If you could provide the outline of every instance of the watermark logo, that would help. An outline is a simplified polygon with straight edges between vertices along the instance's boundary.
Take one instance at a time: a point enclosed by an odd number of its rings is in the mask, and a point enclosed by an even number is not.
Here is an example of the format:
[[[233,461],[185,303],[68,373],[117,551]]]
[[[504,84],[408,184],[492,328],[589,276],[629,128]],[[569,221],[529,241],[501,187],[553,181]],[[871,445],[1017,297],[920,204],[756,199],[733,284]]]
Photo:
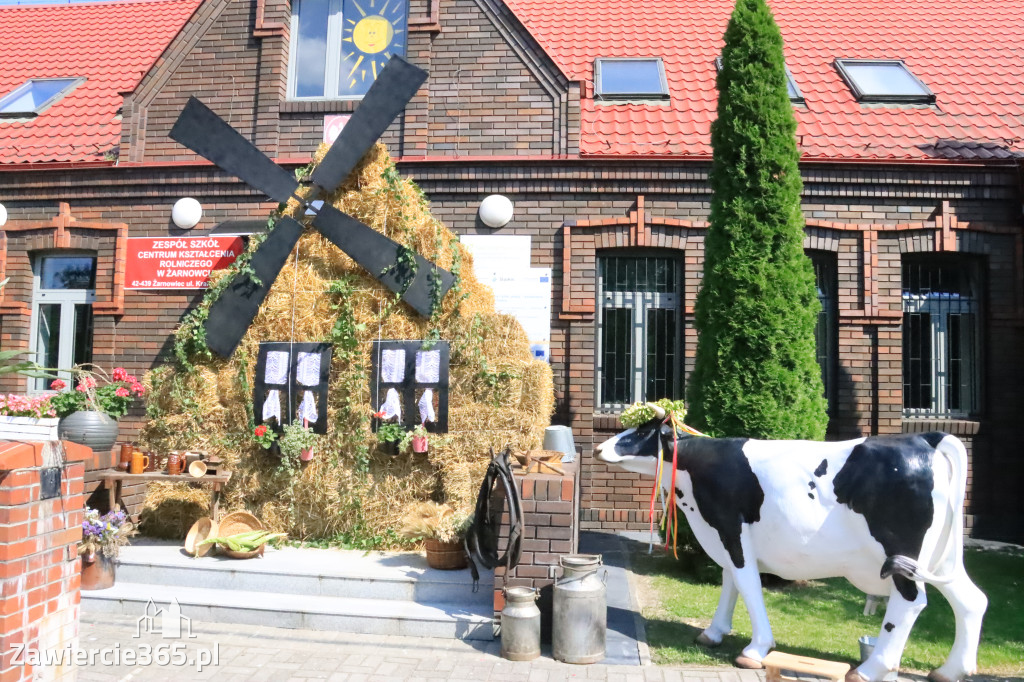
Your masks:
[[[183,615],[179,604],[176,598],[172,598],[166,608],[158,608],[151,597],[147,604],[144,614],[138,619],[134,638],[141,638],[143,634],[158,635],[165,639],[197,638],[192,632],[191,618]]]
[[[35,649],[21,643],[11,645],[12,665],[38,667],[83,666],[121,666],[194,668],[197,673],[207,667],[219,665],[220,643],[203,641],[203,646],[189,646],[188,640],[197,640],[199,635],[192,633],[192,619],[184,615],[178,601],[173,598],[166,606],[160,607],[150,598],[142,615],[138,618],[130,646],[124,646],[119,641],[112,646],[100,648],[82,648],[75,646]],[[144,641],[134,641],[158,636],[166,641],[155,645]]]

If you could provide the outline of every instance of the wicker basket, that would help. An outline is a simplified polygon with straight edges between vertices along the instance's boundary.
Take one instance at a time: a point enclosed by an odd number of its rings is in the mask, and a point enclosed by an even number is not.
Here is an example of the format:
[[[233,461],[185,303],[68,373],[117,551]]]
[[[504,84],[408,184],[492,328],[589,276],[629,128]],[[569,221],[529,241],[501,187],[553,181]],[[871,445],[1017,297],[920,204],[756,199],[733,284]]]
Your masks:
[[[204,556],[214,547],[214,543],[206,544],[199,544],[210,537],[216,537],[218,525],[208,517],[203,517],[196,521],[190,529],[187,535],[184,546],[187,553],[193,557]]]
[[[461,542],[453,542],[447,543],[428,538],[425,542],[427,563],[431,568],[445,570],[464,569],[467,565],[465,550]]]
[[[226,537],[246,532],[263,529],[264,527],[257,517],[248,512],[241,511],[228,514],[220,521],[218,533],[218,537]],[[262,555],[266,546],[262,544],[258,549],[248,552],[233,551],[219,544],[218,551],[228,557],[236,559],[247,559]]]

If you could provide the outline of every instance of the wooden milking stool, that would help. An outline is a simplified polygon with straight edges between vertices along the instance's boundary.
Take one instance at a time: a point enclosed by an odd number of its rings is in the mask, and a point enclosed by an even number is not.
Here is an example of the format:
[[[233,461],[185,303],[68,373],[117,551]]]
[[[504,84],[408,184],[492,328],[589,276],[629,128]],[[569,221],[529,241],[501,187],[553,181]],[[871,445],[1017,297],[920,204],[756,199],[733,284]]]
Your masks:
[[[776,651],[772,651],[761,661],[766,670],[766,678],[767,682],[795,681],[801,678],[788,673],[804,674],[827,679],[833,682],[844,682],[846,674],[851,669],[849,664],[823,660],[804,656],[797,656]]]

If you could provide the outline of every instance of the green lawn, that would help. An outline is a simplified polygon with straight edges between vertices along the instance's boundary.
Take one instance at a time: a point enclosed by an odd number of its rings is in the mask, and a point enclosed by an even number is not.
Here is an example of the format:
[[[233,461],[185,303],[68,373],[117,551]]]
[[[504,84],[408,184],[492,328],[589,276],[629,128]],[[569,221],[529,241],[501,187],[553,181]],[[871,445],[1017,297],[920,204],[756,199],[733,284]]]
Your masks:
[[[641,576],[647,635],[655,661],[662,664],[730,664],[750,638],[750,621],[741,598],[734,617],[734,632],[715,650],[694,645],[694,637],[709,623],[718,600],[720,576],[712,581],[691,578],[697,573],[709,578],[709,572],[688,568],[657,549],[652,556],[641,550],[630,555],[633,571]],[[857,639],[864,634],[876,636],[882,624],[883,610],[880,606],[875,616],[863,616],[864,596],[842,578],[765,589],[765,600],[778,649],[788,652],[852,662],[859,659]],[[989,598],[979,657],[979,673],[1002,676],[1024,676],[1024,554],[970,551],[966,555],[967,572]],[[950,607],[940,593],[928,587],[928,605],[914,627],[902,660],[902,670],[925,672],[943,663],[953,642],[954,622]]]

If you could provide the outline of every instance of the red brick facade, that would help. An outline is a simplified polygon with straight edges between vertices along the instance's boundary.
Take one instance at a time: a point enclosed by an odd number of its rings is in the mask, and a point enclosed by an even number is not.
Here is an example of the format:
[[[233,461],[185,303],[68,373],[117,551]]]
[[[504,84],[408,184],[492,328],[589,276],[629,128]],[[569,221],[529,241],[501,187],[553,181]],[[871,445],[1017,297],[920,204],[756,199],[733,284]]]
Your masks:
[[[645,528],[647,492],[633,474],[616,473],[592,461],[591,446],[619,429],[615,415],[602,413],[595,404],[595,258],[604,251],[631,248],[671,253],[681,260],[684,276],[684,371],[690,371],[696,346],[692,309],[701,279],[704,234],[710,205],[709,162],[700,159],[610,160],[579,158],[579,83],[569,82],[499,0],[411,1],[408,59],[430,71],[430,78],[384,137],[402,172],[416,180],[430,199],[433,213],[460,234],[494,233],[475,217],[480,201],[490,193],[503,193],[515,202],[515,218],[497,233],[531,236],[533,266],[553,268],[551,363],[555,374],[558,410],[554,422],[571,425],[582,449],[580,526]],[[926,425],[903,418],[900,265],[904,253],[955,252],[979,256],[984,274],[982,407],[975,421],[927,424],[963,435],[973,452],[971,512],[978,532],[989,537],[1024,540],[1024,505],[1014,492],[1024,483],[1024,465],[1016,455],[1024,371],[1024,297],[1020,175],[1013,164],[995,160],[962,164],[808,163],[803,166],[807,248],[835,254],[838,277],[838,382],[830,438],[916,430]],[[27,348],[31,293],[30,254],[67,243],[96,252],[102,264],[96,295],[108,306],[117,300],[119,238],[183,234],[169,222],[171,206],[178,197],[195,196],[205,208],[198,235],[229,221],[264,218],[272,205],[246,186],[218,172],[166,136],[186,97],[195,94],[269,155],[286,165],[306,162],[321,139],[324,115],[352,111],[354,103],[287,101],[288,7],[284,0],[208,0],[197,11],[124,104],[119,165],[111,168],[26,170],[0,165],[0,198],[10,212],[0,264],[12,279],[0,303],[0,331],[4,348]],[[126,291],[121,312],[97,310],[94,361],[140,374],[168,356],[171,332],[200,292]],[[121,425],[129,437],[144,415],[136,408]],[[7,378],[0,389],[24,388]],[[117,227],[79,229],[89,223]]]
[[[0,682],[75,679],[70,653],[78,641],[80,569],[77,546],[82,534],[85,460],[90,453],[88,448],[76,444],[52,442],[44,443],[0,442],[0,615]],[[49,652],[58,655],[66,651],[62,664],[32,666]],[[46,485],[41,485],[41,476],[49,479]]]

